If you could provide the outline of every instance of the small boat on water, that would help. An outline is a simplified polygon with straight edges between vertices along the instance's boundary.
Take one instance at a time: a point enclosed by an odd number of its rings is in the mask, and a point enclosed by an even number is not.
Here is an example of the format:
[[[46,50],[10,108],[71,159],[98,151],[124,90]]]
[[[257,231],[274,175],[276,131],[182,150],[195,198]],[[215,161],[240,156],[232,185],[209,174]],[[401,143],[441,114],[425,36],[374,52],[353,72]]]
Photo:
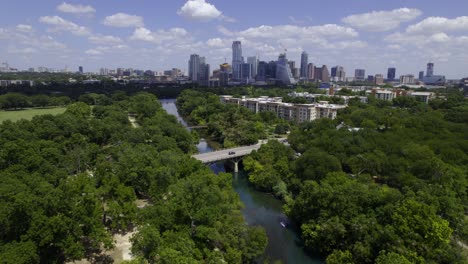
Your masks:
[[[281,221],[280,224],[283,228],[286,228],[287,227],[285,222]]]

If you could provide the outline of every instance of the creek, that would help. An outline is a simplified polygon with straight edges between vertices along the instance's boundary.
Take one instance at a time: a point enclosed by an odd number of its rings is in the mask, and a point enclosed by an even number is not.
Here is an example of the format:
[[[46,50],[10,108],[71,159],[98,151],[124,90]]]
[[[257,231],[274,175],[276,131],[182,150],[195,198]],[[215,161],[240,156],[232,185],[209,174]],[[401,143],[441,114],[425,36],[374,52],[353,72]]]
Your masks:
[[[244,205],[242,212],[245,219],[248,225],[257,226],[262,226],[266,231],[268,238],[268,244],[264,254],[263,259],[268,259],[272,263],[279,260],[286,264],[315,264],[322,263],[319,257],[310,256],[306,254],[302,247],[298,228],[292,224],[285,228],[281,225],[281,222],[289,222],[282,209],[283,203],[270,194],[258,191],[248,184],[248,174],[243,170],[238,173],[233,173],[233,186]],[[175,99],[162,99],[160,101],[164,109],[170,114],[174,115],[180,123],[187,127],[188,125],[179,114],[175,103]],[[214,150],[206,140],[201,139],[197,147],[200,153],[212,152]],[[216,173],[225,172],[224,162],[220,162],[209,166]]]

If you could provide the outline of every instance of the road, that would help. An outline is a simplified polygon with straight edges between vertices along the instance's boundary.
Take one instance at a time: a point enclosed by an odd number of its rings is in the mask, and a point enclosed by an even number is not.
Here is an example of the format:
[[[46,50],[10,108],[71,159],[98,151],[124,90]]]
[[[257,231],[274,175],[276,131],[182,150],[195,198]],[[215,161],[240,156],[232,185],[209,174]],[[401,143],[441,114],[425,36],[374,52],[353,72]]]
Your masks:
[[[192,157],[204,163],[208,163],[213,162],[234,158],[241,157],[248,155],[254,150],[257,150],[268,141],[261,141],[263,142],[253,145],[240,147],[227,149],[211,152],[199,154],[192,155]],[[288,144],[285,138],[280,138],[275,140],[281,141],[284,145]]]

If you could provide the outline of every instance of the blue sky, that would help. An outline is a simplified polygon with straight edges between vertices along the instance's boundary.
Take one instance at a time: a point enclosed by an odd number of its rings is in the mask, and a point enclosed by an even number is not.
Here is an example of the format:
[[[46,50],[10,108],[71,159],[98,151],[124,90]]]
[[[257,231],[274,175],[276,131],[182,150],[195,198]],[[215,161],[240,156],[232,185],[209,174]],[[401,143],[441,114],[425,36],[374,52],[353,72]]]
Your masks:
[[[88,71],[96,71],[103,67],[111,68],[127,67],[160,71],[174,67],[186,70],[189,55],[195,53],[205,56],[213,69],[226,60],[231,61],[231,44],[233,40],[242,40],[244,57],[258,55],[261,60],[275,60],[280,52],[287,48],[288,58],[299,63],[302,50],[308,51],[310,62],[319,65],[327,64],[329,68],[335,65],[343,65],[348,76],[353,76],[355,68],[365,68],[367,74],[385,73],[389,66],[397,67],[397,74],[416,74],[430,61],[435,62],[435,74],[445,74],[448,78],[459,78],[468,76],[468,0],[431,1],[427,0],[341,0],[327,1],[299,0],[279,1],[265,0],[237,1],[217,0],[107,0],[94,1],[76,0],[64,1],[2,0],[0,12],[0,61],[8,61],[11,66],[21,69],[41,66],[60,69],[66,67],[74,71],[81,65]]]

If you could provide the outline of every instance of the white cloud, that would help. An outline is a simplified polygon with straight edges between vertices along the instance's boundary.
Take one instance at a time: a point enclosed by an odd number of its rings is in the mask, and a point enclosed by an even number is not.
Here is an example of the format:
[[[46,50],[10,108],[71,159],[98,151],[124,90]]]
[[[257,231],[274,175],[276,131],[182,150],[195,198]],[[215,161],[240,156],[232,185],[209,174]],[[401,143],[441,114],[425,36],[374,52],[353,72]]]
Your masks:
[[[34,48],[29,47],[21,48],[12,47],[8,49],[8,53],[17,54],[28,55],[32,54],[37,53],[37,50]]]
[[[264,25],[257,27],[249,28],[243,31],[238,32],[236,35],[247,38],[275,39],[288,38],[296,39],[313,38],[329,38],[333,39],[346,38],[354,38],[358,36],[358,34],[354,29],[347,27],[340,26],[335,24],[325,24],[327,25],[315,26],[303,27],[292,25],[268,26]]]
[[[209,21],[215,19],[222,19],[223,17],[222,12],[217,9],[213,4],[208,3],[204,0],[189,0],[179,9],[180,10],[176,13],[186,18],[199,21]]]
[[[33,30],[32,26],[30,25],[22,24],[18,24],[16,27],[17,30],[21,32],[27,33],[28,32],[32,32]]]
[[[409,8],[401,8],[388,11],[374,11],[367,13],[352,15],[346,17],[342,19],[343,22],[348,24],[359,29],[367,31],[379,32],[391,30],[397,28],[401,23],[410,21],[422,15],[422,11],[417,9]]]
[[[81,26],[78,25],[70,21],[64,19],[58,16],[44,16],[39,18],[39,22],[49,25],[54,27],[49,29],[49,31],[56,32],[64,31],[69,32],[75,35],[82,36],[91,34],[90,30],[85,27]]]
[[[108,45],[112,45],[122,43],[122,39],[121,38],[109,35],[94,35],[89,37],[88,36],[88,40],[93,43],[95,44]]]
[[[430,34],[438,32],[457,31],[468,31],[468,16],[463,16],[452,19],[441,17],[429,17],[418,23],[410,26],[406,30],[406,32],[416,34],[414,33],[426,34]]]
[[[156,44],[160,44],[164,42],[171,41],[184,43],[190,40],[188,37],[188,33],[185,29],[181,28],[172,28],[168,30],[159,30],[155,32],[143,27],[135,29],[133,35],[129,38],[132,40],[137,40],[155,43]]]
[[[63,3],[57,6],[57,10],[65,13],[82,14],[92,14],[96,12],[96,11],[92,6],[88,5],[84,6],[85,5],[75,5],[64,2]]]
[[[220,38],[214,38],[207,40],[206,44],[211,47],[223,48],[229,45],[226,41]]]
[[[115,27],[142,27],[144,26],[143,17],[134,15],[131,15],[123,13],[116,13],[116,14],[109,16],[106,17],[103,22],[104,25]]]
[[[94,49],[89,49],[85,51],[85,54],[94,56],[101,55],[102,55],[102,52],[98,50]]]

